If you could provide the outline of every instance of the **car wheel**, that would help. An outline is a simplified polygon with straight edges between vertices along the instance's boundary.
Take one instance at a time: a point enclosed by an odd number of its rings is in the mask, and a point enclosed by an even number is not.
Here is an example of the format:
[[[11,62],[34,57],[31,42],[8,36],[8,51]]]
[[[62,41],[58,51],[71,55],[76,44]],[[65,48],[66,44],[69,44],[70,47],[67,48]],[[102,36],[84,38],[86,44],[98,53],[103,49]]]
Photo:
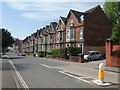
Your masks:
[[[91,61],[91,58],[88,58],[88,61]]]
[[[103,58],[101,56],[97,59],[101,60]]]

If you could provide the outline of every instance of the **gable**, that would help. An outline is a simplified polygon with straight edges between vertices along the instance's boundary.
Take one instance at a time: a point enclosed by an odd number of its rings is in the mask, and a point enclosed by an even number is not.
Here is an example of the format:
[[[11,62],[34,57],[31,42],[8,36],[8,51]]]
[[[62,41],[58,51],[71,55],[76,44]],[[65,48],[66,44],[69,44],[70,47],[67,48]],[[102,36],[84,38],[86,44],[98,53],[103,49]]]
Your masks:
[[[111,24],[109,23],[111,23],[104,12],[100,6],[96,6],[98,7],[92,8],[90,12],[87,12],[86,16],[85,14],[85,19],[88,18],[86,19],[90,18],[88,19],[92,21],[96,20],[97,22],[97,20],[101,22],[102,24],[107,23]],[[105,22],[103,22],[104,19]]]

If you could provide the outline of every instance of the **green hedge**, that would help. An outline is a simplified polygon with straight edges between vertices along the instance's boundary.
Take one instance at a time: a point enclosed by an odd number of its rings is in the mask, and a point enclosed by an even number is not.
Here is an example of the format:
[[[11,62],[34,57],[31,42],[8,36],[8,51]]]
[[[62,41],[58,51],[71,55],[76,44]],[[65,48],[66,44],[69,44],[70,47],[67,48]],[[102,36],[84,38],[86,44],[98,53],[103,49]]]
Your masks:
[[[51,51],[52,55],[53,59],[55,57],[60,57],[60,49],[52,49],[52,53]]]
[[[73,56],[78,56],[78,54],[82,53],[82,52],[81,48],[73,46],[71,46],[67,48],[67,54],[69,54]]]

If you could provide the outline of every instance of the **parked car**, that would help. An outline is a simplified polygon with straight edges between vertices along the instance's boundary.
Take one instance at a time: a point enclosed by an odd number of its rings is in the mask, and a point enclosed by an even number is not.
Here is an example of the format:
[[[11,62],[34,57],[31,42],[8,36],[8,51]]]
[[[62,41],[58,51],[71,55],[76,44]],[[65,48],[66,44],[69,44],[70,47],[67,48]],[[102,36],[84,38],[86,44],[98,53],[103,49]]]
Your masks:
[[[89,51],[84,54],[84,59],[87,61],[96,60],[94,59],[98,60],[96,59],[102,59],[102,53],[101,55],[100,51]]]
[[[23,53],[18,53],[18,56],[26,56],[26,53],[22,52]]]

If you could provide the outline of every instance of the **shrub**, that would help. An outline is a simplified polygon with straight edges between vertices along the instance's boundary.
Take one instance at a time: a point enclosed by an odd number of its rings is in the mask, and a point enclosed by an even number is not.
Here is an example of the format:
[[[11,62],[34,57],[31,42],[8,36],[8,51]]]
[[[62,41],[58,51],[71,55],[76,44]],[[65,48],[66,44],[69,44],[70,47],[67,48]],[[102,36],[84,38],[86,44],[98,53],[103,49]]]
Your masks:
[[[61,48],[60,51],[60,57],[62,58],[69,59],[69,55],[67,55],[67,48]]]
[[[52,55],[52,52],[47,52],[48,55]]]
[[[60,57],[63,58],[66,56],[66,49],[65,48],[61,48],[60,51]]]
[[[60,57],[60,49],[52,49],[52,55],[53,59],[55,57]]]
[[[39,51],[38,54],[39,57],[46,57],[47,53],[46,51]]]
[[[81,48],[73,46],[71,46],[67,48],[67,54],[69,54],[73,56],[78,56],[78,54],[82,53],[82,52]]]

